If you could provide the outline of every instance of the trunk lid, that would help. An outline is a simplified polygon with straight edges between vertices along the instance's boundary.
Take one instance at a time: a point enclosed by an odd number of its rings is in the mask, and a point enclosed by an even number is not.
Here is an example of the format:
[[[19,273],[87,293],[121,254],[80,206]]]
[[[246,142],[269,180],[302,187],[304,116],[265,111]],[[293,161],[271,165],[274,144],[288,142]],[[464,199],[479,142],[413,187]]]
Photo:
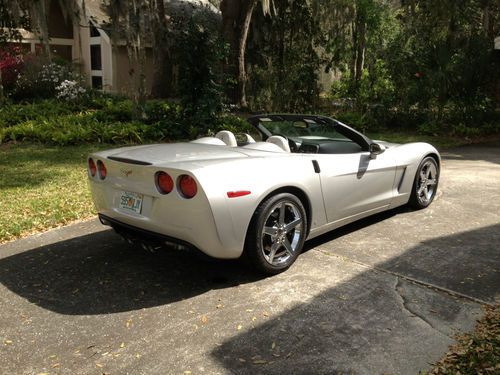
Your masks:
[[[190,162],[237,158],[244,158],[248,156],[234,148],[225,146],[188,143],[177,143],[173,144],[162,144],[123,148],[106,151],[98,154],[101,156],[113,160],[131,164],[144,165],[155,165],[167,163]]]

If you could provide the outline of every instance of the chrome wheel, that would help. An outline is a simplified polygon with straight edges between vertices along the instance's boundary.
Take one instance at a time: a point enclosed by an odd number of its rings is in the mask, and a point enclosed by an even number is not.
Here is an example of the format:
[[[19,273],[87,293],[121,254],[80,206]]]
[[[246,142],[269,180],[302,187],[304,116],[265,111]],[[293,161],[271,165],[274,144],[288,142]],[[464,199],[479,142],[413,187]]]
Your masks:
[[[428,156],[421,161],[416,173],[410,198],[408,204],[415,209],[422,209],[428,207],[432,202],[436,196],[439,180],[440,170],[438,162],[435,158]]]
[[[426,206],[431,202],[436,192],[437,185],[438,181],[438,172],[436,164],[433,159],[428,159],[421,167],[418,177],[416,191],[418,201],[421,205]]]
[[[281,200],[272,206],[268,211],[263,223],[264,225],[261,234],[261,243],[260,249],[265,260],[272,266],[278,266],[287,264],[289,260],[295,257],[297,252],[301,250],[303,232],[304,219],[299,208],[296,203],[290,200]]]

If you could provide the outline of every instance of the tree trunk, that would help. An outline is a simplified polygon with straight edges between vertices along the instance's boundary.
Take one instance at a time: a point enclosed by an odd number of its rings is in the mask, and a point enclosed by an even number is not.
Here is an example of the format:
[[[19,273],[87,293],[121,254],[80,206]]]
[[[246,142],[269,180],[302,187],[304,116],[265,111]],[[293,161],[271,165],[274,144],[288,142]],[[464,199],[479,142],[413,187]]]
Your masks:
[[[239,104],[240,108],[247,109],[248,105],[246,97],[246,88],[247,78],[245,62],[245,57],[246,47],[248,36],[250,24],[254,8],[256,4],[256,0],[250,0],[245,4],[247,5],[244,9],[244,14],[243,21],[239,43],[238,58],[238,74]]]
[[[484,35],[487,37],[491,35],[490,20],[490,11],[489,4],[487,3],[483,6],[482,15],[482,24],[484,32]]]
[[[353,20],[351,23],[352,44],[351,48],[352,54],[349,68],[350,72],[351,89],[354,90],[356,78],[356,74],[357,48],[357,39],[358,41],[356,22]]]
[[[32,20],[35,24],[38,31],[40,35],[45,54],[50,61],[52,57],[50,45],[50,38],[48,29],[47,18],[47,12],[46,5],[45,1],[41,0],[36,0],[31,3],[30,8]]]
[[[248,106],[246,98],[246,86],[247,78],[245,62],[245,54],[250,25],[252,16],[257,0],[222,0],[221,5],[223,34],[230,46],[230,52],[228,64],[226,67],[226,72],[237,80],[237,86],[228,93],[231,100],[245,110]]]
[[[169,47],[167,38],[168,28],[164,2],[163,0],[158,0],[154,2],[151,14],[153,14],[154,46],[153,50],[154,58],[154,66],[152,92],[152,96],[158,98],[164,98],[168,97],[172,90],[171,79],[171,69]]]
[[[364,67],[365,54],[366,46],[366,24],[363,19],[358,25],[357,29],[358,29],[357,47],[356,56],[356,64],[355,77],[356,83],[358,86],[361,79]]]
[[[364,66],[366,43],[366,37],[367,27],[364,10],[358,7],[356,10],[356,15],[352,25],[353,35],[353,43],[352,47],[353,55],[351,63],[351,78],[353,85],[353,92],[356,97],[358,94],[360,83],[362,77]]]

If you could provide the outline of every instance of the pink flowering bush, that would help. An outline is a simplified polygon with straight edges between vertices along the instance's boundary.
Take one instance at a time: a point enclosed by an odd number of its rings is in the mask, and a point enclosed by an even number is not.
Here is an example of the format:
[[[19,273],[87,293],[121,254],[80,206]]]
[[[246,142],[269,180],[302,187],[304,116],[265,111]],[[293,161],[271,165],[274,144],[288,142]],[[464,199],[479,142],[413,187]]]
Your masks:
[[[17,80],[22,73],[26,62],[32,58],[32,54],[26,54],[18,47],[12,47],[8,48],[0,49],[0,67],[2,75],[2,82],[6,91],[9,92],[13,90],[15,86]]]

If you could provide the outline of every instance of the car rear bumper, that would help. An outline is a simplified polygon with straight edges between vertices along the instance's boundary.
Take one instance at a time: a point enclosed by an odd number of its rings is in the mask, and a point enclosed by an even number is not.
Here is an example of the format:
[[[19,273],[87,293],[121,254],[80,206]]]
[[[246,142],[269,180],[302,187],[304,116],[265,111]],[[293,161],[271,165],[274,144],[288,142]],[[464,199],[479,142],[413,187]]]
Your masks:
[[[183,247],[189,248],[200,251],[196,246],[186,241],[159,233],[157,233],[127,224],[102,214],[98,214],[100,222],[104,225],[110,226],[118,233],[127,239],[132,238],[141,241],[152,242],[156,242],[179,245]]]
[[[160,239],[164,241],[179,244],[198,249],[207,255],[215,258],[228,259],[240,258],[241,252],[238,248],[225,246],[219,235],[209,202],[200,192],[194,199],[187,200],[171,193],[167,196],[157,196],[147,191],[142,190],[138,187],[131,186],[124,188],[144,195],[141,213],[125,212],[118,205],[120,193],[124,187],[114,184],[90,181],[90,187],[95,206],[102,222],[117,228],[125,238],[127,232],[131,232],[134,237],[146,237]]]

